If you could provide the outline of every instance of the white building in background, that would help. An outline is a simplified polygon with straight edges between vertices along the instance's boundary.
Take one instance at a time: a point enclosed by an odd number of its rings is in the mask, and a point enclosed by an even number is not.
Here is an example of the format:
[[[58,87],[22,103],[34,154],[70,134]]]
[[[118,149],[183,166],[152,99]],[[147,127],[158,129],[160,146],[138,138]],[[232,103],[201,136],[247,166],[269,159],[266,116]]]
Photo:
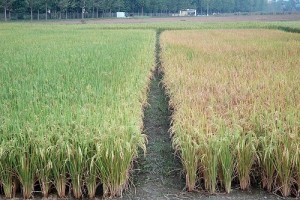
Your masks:
[[[126,18],[126,16],[125,12],[117,12],[117,18]]]
[[[183,9],[185,10],[180,10],[179,16],[197,16],[197,12],[196,9]]]

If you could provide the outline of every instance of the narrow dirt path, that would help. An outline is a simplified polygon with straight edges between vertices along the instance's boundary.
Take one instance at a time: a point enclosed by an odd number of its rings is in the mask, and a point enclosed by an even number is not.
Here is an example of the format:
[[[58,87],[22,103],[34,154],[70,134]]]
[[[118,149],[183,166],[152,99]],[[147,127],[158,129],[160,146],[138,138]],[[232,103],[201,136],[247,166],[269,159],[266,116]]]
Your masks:
[[[174,155],[168,131],[170,127],[170,113],[168,109],[168,101],[161,83],[162,75],[160,68],[160,60],[159,56],[160,52],[159,39],[159,32],[157,33],[156,56],[156,63],[157,65],[150,84],[150,88],[148,96],[148,101],[149,105],[145,108],[144,119],[144,133],[147,135],[148,141],[146,157],[140,156],[137,162],[137,169],[133,176],[134,184],[124,197],[130,199],[157,199],[161,198],[164,199],[168,198],[168,194],[166,192],[173,190],[179,191],[183,187],[180,183],[180,172],[181,168],[180,164]]]

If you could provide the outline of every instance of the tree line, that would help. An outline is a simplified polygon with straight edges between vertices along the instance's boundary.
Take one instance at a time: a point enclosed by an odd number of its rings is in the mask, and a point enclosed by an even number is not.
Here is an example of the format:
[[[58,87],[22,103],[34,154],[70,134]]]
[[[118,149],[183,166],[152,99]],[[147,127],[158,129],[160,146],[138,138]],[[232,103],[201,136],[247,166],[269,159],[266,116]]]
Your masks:
[[[0,6],[4,14],[3,15],[5,19],[10,18],[12,12],[17,19],[23,19],[28,15],[31,20],[43,18],[47,20],[47,19],[55,14],[56,18],[66,19],[71,18],[82,18],[87,17],[97,18],[104,15],[109,16],[116,12],[121,11],[129,13],[139,13],[139,15],[144,15],[145,13],[162,14],[178,13],[182,9],[197,9],[197,13],[221,13],[244,12],[253,12],[265,10],[270,3],[268,0],[0,0]],[[273,3],[280,7],[284,3],[294,4],[294,6],[299,3],[299,0],[274,0]]]

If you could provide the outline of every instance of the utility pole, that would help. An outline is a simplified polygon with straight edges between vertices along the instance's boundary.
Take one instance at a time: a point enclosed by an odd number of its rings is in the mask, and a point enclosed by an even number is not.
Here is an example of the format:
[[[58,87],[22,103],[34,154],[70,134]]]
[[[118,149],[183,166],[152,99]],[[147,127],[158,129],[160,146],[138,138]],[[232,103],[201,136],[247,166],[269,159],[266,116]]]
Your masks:
[[[85,7],[85,0],[83,1],[82,14],[82,19],[84,19]]]
[[[5,21],[7,21],[7,8],[5,4],[4,9],[4,13]]]
[[[46,14],[45,12],[46,15],[45,17],[46,21],[47,19],[48,15],[47,17],[48,13],[47,0],[46,2]]]
[[[207,16],[209,16],[209,1],[207,0]]]

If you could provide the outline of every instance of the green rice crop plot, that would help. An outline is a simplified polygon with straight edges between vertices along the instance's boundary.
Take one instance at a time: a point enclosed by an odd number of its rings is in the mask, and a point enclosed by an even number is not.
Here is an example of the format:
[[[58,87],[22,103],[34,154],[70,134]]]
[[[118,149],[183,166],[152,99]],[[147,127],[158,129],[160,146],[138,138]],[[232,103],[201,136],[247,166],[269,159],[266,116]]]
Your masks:
[[[155,65],[155,32],[150,30],[81,30],[74,26],[67,27],[59,26],[16,26],[12,24],[6,24],[0,28],[0,37],[1,41],[0,50],[0,183],[6,197],[11,199],[14,195],[19,184],[24,198],[30,198],[33,194],[34,185],[39,184],[44,197],[48,196],[50,188],[55,187],[58,197],[65,197],[67,193],[66,189],[70,188],[75,198],[88,197],[94,199],[97,187],[103,187],[104,196],[120,196],[127,185],[132,162],[137,156],[138,148],[145,150],[146,139],[142,133],[143,106],[146,101],[148,84],[151,76],[151,71]]]
[[[210,30],[208,31],[169,31],[163,32],[161,37],[162,55],[162,67],[165,74],[164,83],[170,97],[170,105],[174,110],[172,121],[173,146],[180,154],[186,175],[186,187],[190,190],[194,190],[199,183],[207,191],[214,193],[218,190],[223,190],[230,193],[232,181],[239,182],[241,189],[247,189],[252,185],[251,177],[255,177],[267,191],[280,193],[284,196],[294,195],[299,197],[300,179],[300,147],[300,67],[300,35],[276,30]]]

